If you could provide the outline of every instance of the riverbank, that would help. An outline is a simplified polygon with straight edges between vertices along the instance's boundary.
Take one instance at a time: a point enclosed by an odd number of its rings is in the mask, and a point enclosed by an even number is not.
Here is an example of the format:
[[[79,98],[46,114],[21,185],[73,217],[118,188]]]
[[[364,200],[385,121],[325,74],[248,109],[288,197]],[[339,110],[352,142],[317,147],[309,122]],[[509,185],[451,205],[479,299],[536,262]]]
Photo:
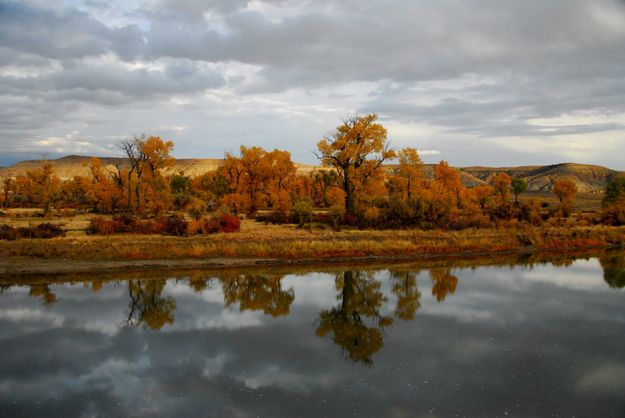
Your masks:
[[[237,233],[187,237],[171,237],[156,235],[70,236],[50,239],[28,239],[0,242],[0,275],[110,271],[149,269],[237,267],[260,265],[292,265],[318,263],[359,262],[390,260],[407,260],[423,258],[575,251],[585,249],[617,248],[625,245],[625,227],[594,226],[590,227],[528,227],[481,229],[470,229],[459,231],[386,230],[382,231],[345,230],[338,232],[316,229],[310,231],[287,225],[266,225],[249,222]]]

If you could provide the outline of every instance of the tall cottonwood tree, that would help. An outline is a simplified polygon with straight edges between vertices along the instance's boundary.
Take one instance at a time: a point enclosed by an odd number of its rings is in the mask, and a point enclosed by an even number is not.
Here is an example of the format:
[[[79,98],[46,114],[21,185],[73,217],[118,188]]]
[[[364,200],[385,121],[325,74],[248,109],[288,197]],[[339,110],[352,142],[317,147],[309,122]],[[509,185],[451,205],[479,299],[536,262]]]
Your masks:
[[[356,215],[356,188],[365,186],[367,182],[378,174],[382,163],[386,160],[395,158],[396,153],[389,148],[386,129],[380,124],[376,123],[377,117],[374,113],[366,116],[352,116],[345,119],[341,125],[317,144],[318,152],[317,156],[324,166],[332,167],[336,170],[339,177],[339,181],[345,194],[345,209],[346,215]]]
[[[164,141],[159,137],[152,136],[146,139],[143,137],[136,137],[132,139],[126,139],[120,142],[119,147],[126,155],[129,161],[130,166],[127,172],[127,211],[132,212],[132,207],[133,173],[134,175],[134,185],[135,205],[134,210],[139,211],[143,203],[142,194],[145,185],[150,193],[154,197],[153,201],[162,200],[162,192],[167,188],[161,177],[160,170],[173,164],[175,160],[169,155],[173,147],[173,141]],[[143,177],[147,172],[147,180]]]
[[[411,202],[419,187],[423,177],[422,169],[423,165],[417,150],[413,148],[405,148],[398,151],[399,165],[397,169],[396,174],[405,193],[407,200]]]
[[[27,188],[31,191],[32,195],[30,198],[34,202],[41,205],[44,211],[44,216],[47,216],[53,203],[58,196],[60,190],[61,180],[56,176],[54,166],[48,161],[44,161],[41,167],[37,169],[27,171],[25,181],[29,184]]]

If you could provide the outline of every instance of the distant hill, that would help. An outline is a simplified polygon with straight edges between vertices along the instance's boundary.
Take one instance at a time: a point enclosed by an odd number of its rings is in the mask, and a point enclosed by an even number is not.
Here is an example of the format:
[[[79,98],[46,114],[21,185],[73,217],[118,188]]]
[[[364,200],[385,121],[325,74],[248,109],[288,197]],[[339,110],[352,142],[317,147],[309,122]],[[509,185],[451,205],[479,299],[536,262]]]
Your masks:
[[[469,167],[461,168],[462,171],[482,181],[489,182],[492,177],[500,173],[506,173],[512,177],[523,178],[528,184],[528,191],[544,192],[551,191],[556,180],[560,178],[573,181],[576,185],[579,193],[587,193],[591,194],[602,193],[610,179],[619,174],[624,174],[622,172],[614,170],[601,166],[571,163],[563,163],[561,164],[542,166],[527,166],[502,168],[480,167]]]
[[[79,175],[82,176],[88,175],[88,166],[92,157],[72,155],[49,161],[55,168],[56,175],[63,180],[67,180]],[[175,165],[165,170],[164,174],[170,174],[184,172],[184,174],[192,177],[200,175],[208,171],[212,171],[217,169],[223,165],[223,159],[176,159]],[[28,160],[19,162],[12,166],[8,167],[0,168],[0,178],[4,178],[8,176],[13,177],[31,170],[41,167],[43,160]],[[122,168],[130,167],[129,160],[125,158],[98,157],[108,169],[114,170],[116,165]],[[309,172],[315,169],[315,166],[295,163],[300,172]]]
[[[502,173],[506,173],[512,177],[524,178],[528,184],[528,190],[536,192],[551,192],[554,183],[558,178],[569,179],[576,184],[578,192],[591,194],[602,193],[608,181],[615,176],[624,173],[601,166],[570,163],[542,166],[498,167],[486,167],[478,166],[459,168],[463,183],[469,187],[487,184],[493,176]],[[73,155],[49,161],[54,165],[57,176],[64,180],[79,175],[88,175],[88,163],[92,157]],[[174,166],[166,170],[166,174],[183,172],[188,175],[193,177],[218,168],[223,164],[223,159],[177,159]],[[0,178],[16,176],[41,166],[42,160],[21,161],[12,166],[0,168]],[[126,158],[101,157],[102,162],[111,170],[116,166],[126,167],[130,164]],[[296,163],[299,173],[304,174],[317,170],[319,166],[300,164]],[[434,165],[427,163],[424,167],[424,174],[429,178],[433,178]],[[391,170],[397,165],[386,165],[387,170]]]

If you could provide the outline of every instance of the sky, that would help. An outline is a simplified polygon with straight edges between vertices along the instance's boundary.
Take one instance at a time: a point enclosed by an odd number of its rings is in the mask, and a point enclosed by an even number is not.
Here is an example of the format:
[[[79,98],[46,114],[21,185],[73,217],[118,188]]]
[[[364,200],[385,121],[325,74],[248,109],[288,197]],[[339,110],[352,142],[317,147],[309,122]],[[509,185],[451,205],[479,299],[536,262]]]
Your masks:
[[[27,158],[56,157],[70,154],[109,156],[122,155],[116,145],[123,139],[146,134],[173,141],[175,158],[222,158],[225,152],[236,152],[240,145],[289,150],[296,162],[315,163],[316,143],[349,116],[377,113],[393,148],[414,147],[428,163],[444,160],[455,166],[483,165],[502,166],[572,162],[598,164],[625,171],[625,0],[536,0],[514,1],[486,0],[263,0],[44,0],[14,1],[0,0],[0,166]]]

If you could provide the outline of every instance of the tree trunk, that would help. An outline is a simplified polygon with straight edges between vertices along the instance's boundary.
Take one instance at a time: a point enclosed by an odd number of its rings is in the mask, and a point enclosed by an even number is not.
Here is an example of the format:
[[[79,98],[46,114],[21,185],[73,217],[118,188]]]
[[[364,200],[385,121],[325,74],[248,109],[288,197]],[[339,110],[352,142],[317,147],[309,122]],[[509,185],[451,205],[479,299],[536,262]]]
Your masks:
[[[351,183],[351,180],[349,176],[348,169],[344,169],[344,181],[345,203],[346,216],[348,215],[355,216],[355,208],[353,190]]]

